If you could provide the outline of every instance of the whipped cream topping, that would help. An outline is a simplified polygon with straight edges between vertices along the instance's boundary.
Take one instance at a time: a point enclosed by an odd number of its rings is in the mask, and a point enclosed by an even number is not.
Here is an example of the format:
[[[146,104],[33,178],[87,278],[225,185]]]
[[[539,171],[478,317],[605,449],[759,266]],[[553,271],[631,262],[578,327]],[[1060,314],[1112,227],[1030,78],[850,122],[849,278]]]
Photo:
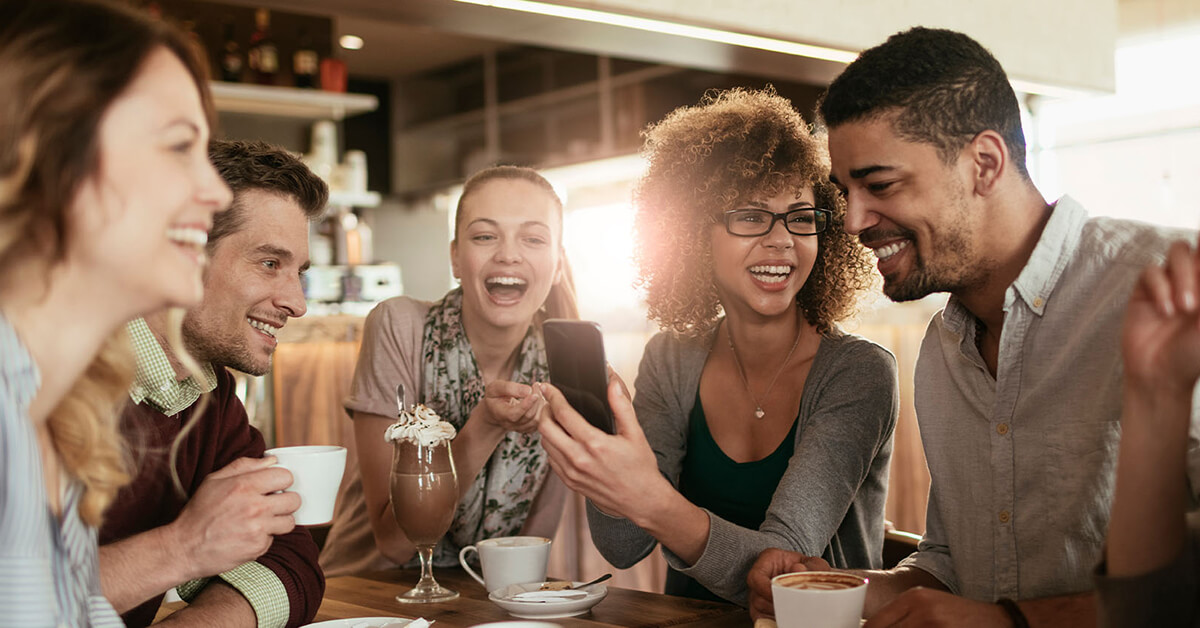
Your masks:
[[[435,446],[454,439],[456,435],[456,430],[453,425],[442,420],[437,413],[423,404],[417,404],[416,406],[403,412],[396,423],[388,427],[385,433],[385,440],[390,443],[403,440],[426,447]]]

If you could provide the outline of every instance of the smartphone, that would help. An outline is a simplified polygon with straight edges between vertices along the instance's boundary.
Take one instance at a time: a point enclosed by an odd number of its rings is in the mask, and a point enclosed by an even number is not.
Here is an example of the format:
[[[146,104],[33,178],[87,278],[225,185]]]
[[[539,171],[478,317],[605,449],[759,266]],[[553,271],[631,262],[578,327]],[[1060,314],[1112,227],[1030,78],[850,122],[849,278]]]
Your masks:
[[[558,319],[548,319],[543,324],[543,334],[550,376],[550,382],[561,391],[572,407],[594,426],[610,434],[615,434],[615,422],[607,400],[608,375],[601,331],[597,323],[589,321]]]

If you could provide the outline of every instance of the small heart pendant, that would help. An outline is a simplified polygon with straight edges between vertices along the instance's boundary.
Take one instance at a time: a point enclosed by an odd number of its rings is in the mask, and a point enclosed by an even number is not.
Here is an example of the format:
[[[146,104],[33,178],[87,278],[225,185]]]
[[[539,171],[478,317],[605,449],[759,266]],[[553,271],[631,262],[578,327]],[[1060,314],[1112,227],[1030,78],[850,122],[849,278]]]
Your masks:
[[[765,413],[763,409],[759,407],[760,408],[756,408],[755,413],[756,418],[761,419],[765,416]]]

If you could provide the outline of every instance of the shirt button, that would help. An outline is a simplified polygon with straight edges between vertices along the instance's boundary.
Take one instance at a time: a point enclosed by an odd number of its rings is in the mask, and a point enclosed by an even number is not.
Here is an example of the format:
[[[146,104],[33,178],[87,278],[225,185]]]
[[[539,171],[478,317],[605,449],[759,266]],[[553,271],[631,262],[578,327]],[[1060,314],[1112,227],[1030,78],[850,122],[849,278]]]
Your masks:
[[[1010,513],[1006,510],[1000,512],[998,518],[1001,523],[1008,523],[1010,520]]]
[[[1044,304],[1044,300],[1040,297],[1036,297],[1033,301],[1033,305],[1037,308],[1041,308]]]
[[[1006,423],[1002,423],[997,426],[997,430],[998,434],[1002,435],[1006,435],[1010,429]]]

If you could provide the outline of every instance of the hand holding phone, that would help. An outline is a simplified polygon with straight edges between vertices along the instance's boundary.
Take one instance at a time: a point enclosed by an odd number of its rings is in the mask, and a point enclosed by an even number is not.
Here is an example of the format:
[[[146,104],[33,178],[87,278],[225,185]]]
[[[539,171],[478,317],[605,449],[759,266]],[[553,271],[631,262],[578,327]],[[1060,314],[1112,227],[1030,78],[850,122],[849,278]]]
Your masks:
[[[551,383],[561,391],[568,403],[592,425],[610,434],[616,434],[615,421],[607,399],[608,371],[604,352],[602,335],[598,324],[590,321],[551,319],[543,322],[543,333]]]

